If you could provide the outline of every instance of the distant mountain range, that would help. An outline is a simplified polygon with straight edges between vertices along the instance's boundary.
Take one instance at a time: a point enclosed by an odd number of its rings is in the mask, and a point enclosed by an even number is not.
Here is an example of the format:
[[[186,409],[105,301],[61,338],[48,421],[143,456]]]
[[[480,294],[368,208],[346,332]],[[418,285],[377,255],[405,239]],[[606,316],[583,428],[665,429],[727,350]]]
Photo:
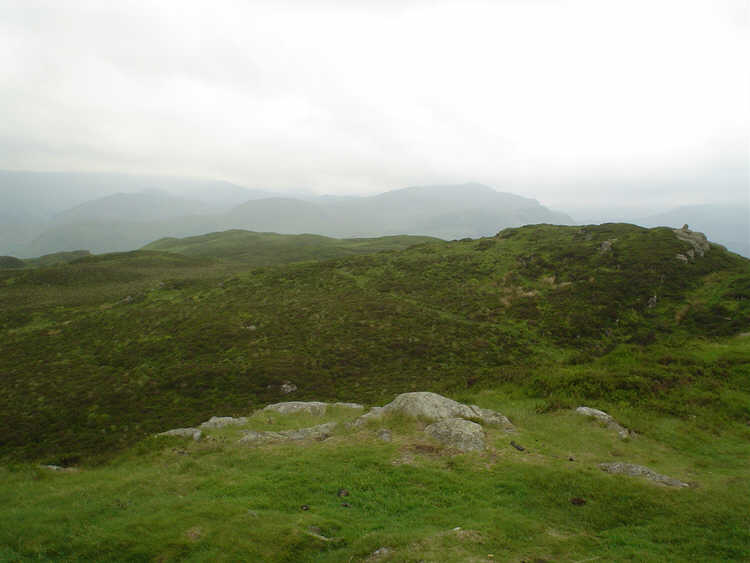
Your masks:
[[[452,239],[493,235],[504,228],[541,223],[568,225],[576,223],[569,215],[548,209],[535,200],[504,192],[477,183],[402,188],[373,196],[289,196],[262,189],[249,189],[222,181],[119,174],[79,173],[51,173],[0,171],[0,255],[27,257],[84,249],[96,253],[136,249],[163,237],[186,237],[233,229],[286,234],[315,234],[340,238],[407,234]],[[626,221],[644,226],[681,226],[685,223],[733,251],[750,257],[750,210],[747,203],[734,205],[683,206],[662,214]],[[603,215],[598,222],[612,220]]]
[[[313,196],[293,198],[267,191],[246,189],[229,183],[113,174],[96,174],[1,172],[0,177],[0,208],[5,216],[0,231],[0,253],[27,257],[81,249],[97,253],[135,249],[162,237],[183,237],[233,229],[290,234],[310,233],[334,237],[370,237],[405,234],[430,236],[447,239],[492,235],[504,228],[533,223],[572,224],[570,216],[547,209],[535,200],[497,191],[481,184],[411,187],[366,197]]]

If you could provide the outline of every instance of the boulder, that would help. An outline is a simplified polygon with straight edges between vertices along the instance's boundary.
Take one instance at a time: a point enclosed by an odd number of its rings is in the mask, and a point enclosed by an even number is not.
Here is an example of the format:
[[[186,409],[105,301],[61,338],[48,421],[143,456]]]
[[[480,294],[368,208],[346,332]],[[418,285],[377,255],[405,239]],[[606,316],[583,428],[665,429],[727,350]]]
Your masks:
[[[583,415],[595,418],[606,424],[608,428],[616,431],[620,437],[624,439],[629,437],[632,433],[626,428],[621,425],[610,415],[603,411],[585,406],[581,406],[576,409],[576,412]]]
[[[173,429],[157,434],[157,436],[167,436],[190,437],[196,441],[200,439],[202,435],[201,429],[189,427],[191,428],[181,428]]]
[[[682,488],[691,486],[687,483],[665,475],[659,474],[647,467],[630,463],[618,462],[613,463],[602,463],[598,466],[604,471],[610,473],[641,477],[667,486],[678,487]]]
[[[204,422],[199,425],[199,428],[206,429],[214,429],[221,428],[232,425],[241,425],[247,423],[247,417],[240,417],[236,418],[232,417],[211,417],[208,421]]]
[[[301,440],[310,439],[323,440],[329,437],[331,433],[337,426],[335,421],[311,427],[275,432],[271,431],[249,431],[237,442],[245,444],[254,444]]]
[[[329,403],[313,401],[311,402],[292,401],[273,404],[266,406],[262,411],[274,411],[283,414],[305,413],[313,415],[324,415],[329,406],[353,409],[365,409],[362,405],[355,403]]]
[[[429,436],[449,447],[463,452],[472,451],[483,451],[485,446],[484,437],[484,431],[480,425],[462,418],[447,418],[431,424],[425,428],[425,433]]]
[[[505,416],[489,409],[484,409],[475,405],[466,405],[432,392],[412,392],[398,395],[393,401],[381,408],[374,408],[368,413],[359,418],[355,424],[359,425],[370,420],[375,420],[386,414],[399,413],[409,417],[424,419],[430,421],[437,421],[452,418],[458,418],[478,421],[486,425],[499,426],[509,431],[514,427]]]

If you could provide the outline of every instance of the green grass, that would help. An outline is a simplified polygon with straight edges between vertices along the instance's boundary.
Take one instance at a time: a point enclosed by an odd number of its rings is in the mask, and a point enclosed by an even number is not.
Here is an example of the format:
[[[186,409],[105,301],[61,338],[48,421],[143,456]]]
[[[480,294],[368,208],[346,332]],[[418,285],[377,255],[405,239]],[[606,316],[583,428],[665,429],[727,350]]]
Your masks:
[[[164,251],[194,257],[206,257],[223,259],[252,266],[266,266],[313,260],[324,260],[390,250],[401,250],[417,244],[439,240],[432,237],[403,235],[368,238],[339,239],[313,234],[292,235],[272,233],[261,233],[242,230],[227,231],[183,238],[163,238],[146,245],[143,250]]]
[[[395,430],[392,444],[378,441],[372,428],[340,432],[325,441],[250,447],[236,444],[239,428],[208,432],[209,438],[199,442],[174,438],[150,438],[101,467],[85,467],[74,473],[54,472],[27,464],[13,465],[3,470],[0,497],[6,517],[0,527],[0,540],[8,560],[229,561],[360,561],[382,546],[391,549],[388,561],[553,561],[605,560],[609,561],[744,560],[750,557],[750,533],[745,518],[750,492],[743,484],[750,477],[746,446],[750,431],[737,425],[709,437],[692,421],[643,415],[668,431],[622,441],[611,431],[569,411],[537,414],[538,400],[510,400],[501,393],[487,391],[471,398],[484,406],[503,407],[519,429],[513,436],[488,428],[488,450],[480,454],[454,454],[431,442],[419,430],[421,424],[385,423]],[[672,490],[640,479],[604,474],[596,465],[601,461],[630,460],[699,484],[691,489]],[[247,427],[259,429],[320,423],[325,417],[269,417],[263,412],[252,417]],[[509,446],[510,437],[528,449],[521,453]],[[691,447],[685,448],[680,436],[693,436]],[[584,498],[584,506],[570,504],[573,497]],[[337,497],[339,488],[349,489],[349,497]]]

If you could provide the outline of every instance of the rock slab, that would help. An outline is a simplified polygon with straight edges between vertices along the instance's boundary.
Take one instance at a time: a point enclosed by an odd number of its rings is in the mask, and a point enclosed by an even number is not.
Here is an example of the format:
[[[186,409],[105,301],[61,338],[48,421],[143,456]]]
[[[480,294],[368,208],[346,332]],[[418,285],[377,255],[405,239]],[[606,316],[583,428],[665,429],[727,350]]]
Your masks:
[[[688,483],[679,480],[665,475],[659,474],[647,467],[630,463],[618,462],[612,463],[602,463],[598,466],[604,471],[615,474],[622,474],[632,476],[642,477],[655,482],[668,486],[684,488],[689,487]]]
[[[309,439],[323,440],[329,437],[331,433],[337,426],[335,421],[310,427],[276,432],[272,431],[248,431],[244,435],[238,442],[244,444],[260,444],[276,442],[295,441]]]
[[[157,434],[157,436],[168,436],[187,437],[191,437],[193,440],[198,441],[202,435],[201,429],[189,427],[191,428],[181,428],[173,429]]]
[[[335,407],[361,410],[365,408],[359,403],[345,403],[341,402],[333,403],[329,403],[314,401],[309,402],[297,401],[291,401],[289,402],[284,402],[268,405],[261,410],[266,411],[273,411],[282,414],[286,414],[305,413],[318,416],[324,415],[329,407]]]
[[[629,437],[631,433],[628,429],[621,425],[609,414],[603,411],[589,407],[581,406],[576,409],[576,413],[595,418],[606,424],[608,428],[616,431],[620,437],[624,439]]]
[[[431,424],[425,428],[425,433],[429,436],[449,447],[463,452],[474,451],[483,451],[485,447],[485,435],[481,425],[462,418],[447,418]]]
[[[236,418],[232,417],[217,417],[213,416],[207,421],[200,424],[198,428],[205,429],[213,429],[226,427],[226,426],[247,424],[248,419],[245,417],[240,417]]]

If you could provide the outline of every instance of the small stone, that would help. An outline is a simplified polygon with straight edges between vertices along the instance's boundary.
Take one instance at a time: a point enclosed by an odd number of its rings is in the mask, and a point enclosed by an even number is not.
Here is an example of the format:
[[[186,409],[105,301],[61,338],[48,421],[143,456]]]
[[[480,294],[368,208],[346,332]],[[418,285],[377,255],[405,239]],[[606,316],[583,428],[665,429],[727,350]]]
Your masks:
[[[392,553],[392,549],[391,549],[387,547],[381,547],[376,550],[370,555],[370,559],[375,559],[379,558],[384,557]]]
[[[350,495],[350,493],[347,489],[343,488],[342,488],[338,490],[337,495],[339,497],[345,497]]]
[[[511,440],[510,445],[519,451],[525,451],[525,448],[522,446],[518,444]]]
[[[586,500],[582,498],[578,497],[575,497],[570,500],[571,504],[578,506],[584,505],[586,504]]]
[[[341,504],[341,506],[346,508],[350,508],[352,506],[349,503],[345,502]]]
[[[301,505],[300,508],[302,511],[306,511],[310,510],[310,507],[307,505]]]
[[[378,439],[384,442],[391,442],[392,440],[392,432],[388,429],[383,428],[378,431],[377,436]]]
[[[196,527],[191,528],[184,533],[188,538],[188,539],[192,541],[196,541],[202,537],[203,533],[202,528],[198,526],[194,526]]]
[[[285,382],[281,385],[280,390],[282,394],[289,394],[297,390],[299,388],[294,384],[289,381]]]

